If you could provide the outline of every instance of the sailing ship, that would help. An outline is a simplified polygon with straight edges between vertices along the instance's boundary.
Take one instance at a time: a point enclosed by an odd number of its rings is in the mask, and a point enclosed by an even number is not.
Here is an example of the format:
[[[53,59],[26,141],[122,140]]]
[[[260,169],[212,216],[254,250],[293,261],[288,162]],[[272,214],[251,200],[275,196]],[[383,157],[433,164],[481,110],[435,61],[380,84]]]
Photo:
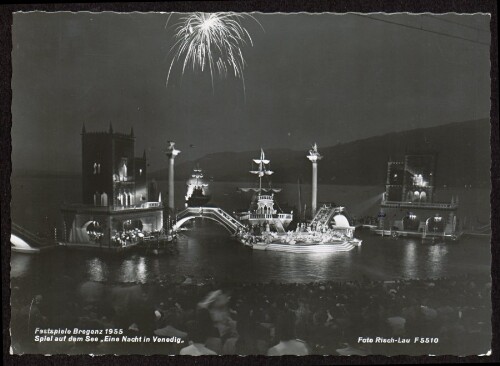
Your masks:
[[[275,188],[270,186],[266,188],[262,186],[264,177],[269,177],[274,173],[270,168],[270,160],[266,158],[263,149],[261,149],[260,158],[251,160],[257,166],[249,170],[251,174],[257,175],[259,182],[259,188],[238,188],[242,192],[254,192],[249,210],[237,213],[237,216],[240,221],[248,225],[253,229],[269,231],[284,232],[287,227],[293,219],[293,211],[289,213],[279,212],[274,207],[275,203],[274,198],[275,193],[279,193],[282,188]]]
[[[329,253],[345,251],[349,251],[361,245],[362,241],[353,237],[354,227],[350,225],[347,219],[343,214],[344,208],[323,204],[313,219],[309,224],[302,223],[296,227],[294,231],[285,231],[293,218],[293,211],[289,213],[279,212],[274,207],[274,195],[282,189],[270,187],[265,189],[262,185],[262,179],[274,173],[270,168],[270,160],[266,159],[262,148],[260,158],[252,161],[258,166],[249,172],[259,177],[259,188],[239,188],[243,192],[255,192],[249,210],[237,214],[238,219],[247,224],[247,229],[239,230],[235,235],[242,244],[255,250],[278,251],[297,253]],[[300,184],[299,186],[299,202],[300,200]]]
[[[210,201],[211,197],[208,193],[208,188],[209,186],[204,179],[203,171],[197,166],[193,170],[191,177],[187,182],[187,193],[185,197],[185,203],[186,207],[198,207],[205,206]]]

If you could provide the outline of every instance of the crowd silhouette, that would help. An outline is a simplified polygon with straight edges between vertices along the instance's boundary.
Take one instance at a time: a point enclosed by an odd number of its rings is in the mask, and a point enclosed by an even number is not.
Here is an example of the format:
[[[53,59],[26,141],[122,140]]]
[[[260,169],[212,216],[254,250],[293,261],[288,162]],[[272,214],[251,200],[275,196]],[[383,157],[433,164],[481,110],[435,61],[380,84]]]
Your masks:
[[[283,284],[275,283],[223,283],[212,281],[199,281],[189,278],[181,282],[159,281],[146,284],[118,284],[87,282],[79,285],[72,297],[55,293],[39,294],[29,301],[15,294],[20,290],[13,286],[12,323],[12,346],[18,352],[120,354],[225,355],[305,355],[309,354],[330,355],[406,354],[410,355],[445,354],[461,355],[486,353],[490,349],[491,339],[491,279],[487,277],[465,275],[461,277],[430,279],[381,281],[337,281]],[[54,342],[38,343],[33,341],[33,331],[38,328],[122,329],[125,335],[160,336],[182,341],[166,343],[88,343]],[[408,338],[412,341],[408,344],[364,343],[359,341],[360,337]],[[434,343],[414,343],[414,337],[433,337]]]

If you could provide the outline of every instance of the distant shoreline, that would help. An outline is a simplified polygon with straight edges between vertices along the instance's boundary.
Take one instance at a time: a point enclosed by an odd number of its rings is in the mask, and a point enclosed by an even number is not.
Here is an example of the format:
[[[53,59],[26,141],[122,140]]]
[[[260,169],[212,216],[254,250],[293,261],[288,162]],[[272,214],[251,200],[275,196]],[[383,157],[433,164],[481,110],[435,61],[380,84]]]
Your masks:
[[[12,171],[11,178],[18,179],[28,178],[43,179],[41,178],[54,179],[58,178],[65,179],[81,179],[81,174],[77,173],[63,173],[51,172],[45,173],[33,171],[34,172],[28,171],[16,172]],[[364,186],[368,187],[379,186],[384,186],[384,182],[379,182],[355,183],[333,182],[321,182],[317,183],[321,186]],[[229,180],[218,180],[214,179],[211,183],[223,183],[227,184],[232,183],[236,183],[240,184],[245,183],[250,184],[253,182],[245,176],[245,179],[235,180],[237,179]],[[465,187],[459,185],[448,185],[445,187],[436,186],[436,190],[451,189],[460,189]],[[298,185],[298,181],[291,181],[273,180],[273,184],[285,184]],[[485,185],[478,185],[466,188],[470,189],[491,189],[491,183]],[[167,177],[161,179],[148,177],[149,181],[155,180],[157,182],[167,182]],[[175,180],[176,183],[184,183],[187,181],[188,177],[180,179],[178,176]],[[310,186],[310,181],[301,181],[301,186]]]

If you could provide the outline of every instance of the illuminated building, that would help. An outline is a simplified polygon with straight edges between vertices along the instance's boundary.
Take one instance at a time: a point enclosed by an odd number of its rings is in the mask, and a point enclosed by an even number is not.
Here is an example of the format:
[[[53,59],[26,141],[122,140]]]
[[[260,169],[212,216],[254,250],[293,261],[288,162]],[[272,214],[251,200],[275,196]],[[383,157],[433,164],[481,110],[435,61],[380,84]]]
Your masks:
[[[435,154],[407,154],[402,161],[388,161],[386,188],[382,196],[378,218],[378,224],[375,232],[382,235],[403,236],[440,237],[456,239],[461,233],[457,216],[458,198],[452,197],[451,202],[436,202],[434,189],[436,158]]]
[[[148,200],[148,190],[146,152],[140,157],[135,156],[135,138],[133,128],[129,134],[116,133],[110,124],[108,132],[87,132],[84,125],[82,131],[82,203],[66,205],[61,209],[63,216],[63,243],[68,245],[93,246],[108,248],[116,248],[132,246],[151,234],[159,231],[163,225],[163,206],[154,196],[154,201]]]

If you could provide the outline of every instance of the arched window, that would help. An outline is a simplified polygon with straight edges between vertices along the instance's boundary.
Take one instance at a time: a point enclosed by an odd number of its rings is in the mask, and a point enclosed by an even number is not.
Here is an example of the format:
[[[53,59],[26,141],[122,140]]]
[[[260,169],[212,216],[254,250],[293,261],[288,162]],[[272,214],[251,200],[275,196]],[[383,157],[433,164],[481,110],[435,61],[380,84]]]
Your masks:
[[[416,191],[414,192],[413,201],[419,201],[420,197],[420,192],[418,191]]]
[[[443,232],[445,228],[445,220],[438,214],[435,215],[435,216],[428,219],[427,222],[427,231],[432,232]]]
[[[120,179],[120,181],[126,181],[127,179],[127,160],[126,158],[122,158],[120,164],[119,171],[118,171]]]
[[[98,163],[94,162],[93,167],[93,174],[96,175],[97,173],[97,164]]]
[[[409,212],[403,219],[402,221],[404,230],[418,230],[418,228],[420,224],[420,222],[417,216],[413,213]]]
[[[108,197],[106,193],[104,191],[101,195],[101,206],[107,206],[108,204]]]
[[[425,193],[424,191],[420,193],[420,202],[426,202],[427,198],[426,191]]]
[[[95,206],[99,205],[97,204],[100,203],[100,194],[96,191],[93,197],[94,205]]]

